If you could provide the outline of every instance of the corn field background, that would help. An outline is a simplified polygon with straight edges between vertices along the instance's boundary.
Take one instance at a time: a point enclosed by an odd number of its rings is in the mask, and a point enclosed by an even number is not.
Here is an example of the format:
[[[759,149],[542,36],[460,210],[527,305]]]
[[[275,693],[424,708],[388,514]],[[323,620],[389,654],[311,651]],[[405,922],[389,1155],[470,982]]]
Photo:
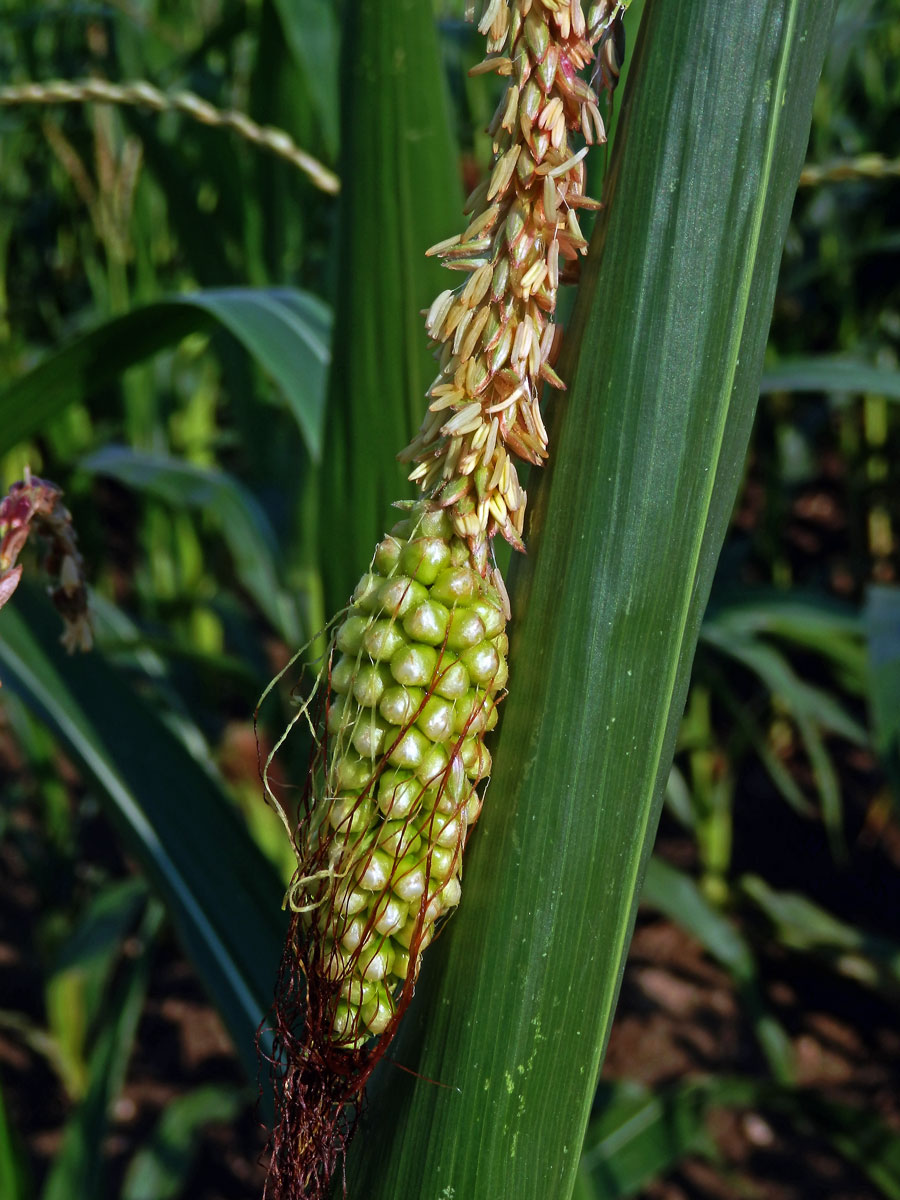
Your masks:
[[[346,1171],[350,1198],[842,1197],[900,1196],[900,587],[900,273],[900,4],[895,0],[632,1],[625,18],[627,54],[605,149],[591,152],[592,193],[608,201],[564,323],[566,396],[548,402],[552,465],[536,480],[527,558],[512,565],[511,689],[493,745],[495,772],[467,860],[463,904],[429,953],[401,1034],[376,1072]],[[464,197],[485,171],[497,80],[466,75],[482,49],[457,0],[58,3],[7,2],[0,14],[0,482],[3,492],[28,469],[63,486],[87,565],[98,646],[87,656],[64,653],[35,546],[25,554],[25,580],[0,615],[0,1189],[3,1200],[228,1200],[261,1195],[267,1087],[258,1102],[256,1031],[271,1002],[286,921],[281,900],[295,861],[277,816],[264,805],[258,767],[291,716],[299,666],[253,718],[266,683],[341,608],[409,484],[394,456],[418,427],[432,370],[420,314],[447,281],[425,248],[457,231]],[[297,736],[277,756],[274,779],[287,805],[303,783],[309,747]]]

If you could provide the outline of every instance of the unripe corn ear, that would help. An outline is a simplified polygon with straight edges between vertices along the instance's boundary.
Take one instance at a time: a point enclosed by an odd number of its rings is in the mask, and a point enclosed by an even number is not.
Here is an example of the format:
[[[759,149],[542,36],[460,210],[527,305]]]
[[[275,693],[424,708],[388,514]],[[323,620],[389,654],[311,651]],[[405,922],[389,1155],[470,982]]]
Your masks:
[[[506,602],[493,571],[486,577],[475,568],[468,545],[454,533],[448,517],[421,501],[381,541],[347,608],[335,623],[317,692],[299,710],[315,732],[315,748],[294,841],[299,866],[285,900],[293,912],[273,1020],[276,1045],[287,1070],[279,1080],[280,1122],[274,1143],[281,1171],[274,1173],[274,1196],[320,1196],[350,1127],[343,1124],[412,997],[424,950],[461,899],[462,849],[480,812],[491,761],[483,736],[494,726],[506,683]],[[270,787],[269,796],[289,822]]]
[[[289,898],[297,914],[294,941],[307,980],[317,979],[323,1039],[336,1051],[357,1052],[372,1038],[389,1034],[411,998],[423,943],[432,939],[436,923],[459,902],[463,847],[482,803],[479,791],[486,781],[491,759],[480,742],[495,721],[506,678],[505,614],[500,592],[470,566],[449,564],[469,549],[453,532],[448,518],[422,503],[386,536],[333,633],[316,789],[297,836],[298,870]],[[374,980],[382,985],[377,1004],[364,984]]]

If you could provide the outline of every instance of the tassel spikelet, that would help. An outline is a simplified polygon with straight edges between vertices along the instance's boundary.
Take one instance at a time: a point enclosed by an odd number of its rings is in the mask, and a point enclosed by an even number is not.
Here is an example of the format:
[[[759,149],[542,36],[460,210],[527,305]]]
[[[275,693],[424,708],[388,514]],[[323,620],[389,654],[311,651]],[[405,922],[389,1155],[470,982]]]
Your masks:
[[[364,1086],[412,997],[423,951],[460,900],[463,848],[479,814],[491,760],[483,736],[495,726],[506,683],[508,597],[489,552],[496,533],[521,550],[526,502],[514,459],[540,465],[547,455],[547,436],[538,404],[543,384],[564,388],[554,368],[560,341],[553,319],[560,284],[571,279],[586,247],[577,212],[600,206],[584,195],[586,147],[606,139],[595,89],[577,74],[593,62],[601,89],[611,92],[618,76],[623,2],[597,0],[585,15],[579,0],[482,0],[473,15],[487,40],[488,57],[474,71],[494,71],[510,80],[489,128],[493,141],[493,167],[466,203],[467,229],[428,251],[465,278],[435,299],[425,319],[440,365],[421,430],[401,455],[424,494],[379,545],[335,630],[320,681],[320,712],[309,701],[300,709],[314,735],[314,750],[297,827],[292,834],[299,864],[286,899],[293,915],[274,1007],[272,1054],[279,1112],[266,1195],[275,1200],[324,1197],[352,1130]],[[268,796],[291,825],[267,782]]]
[[[471,217],[465,232],[430,249],[450,268],[468,276],[457,288],[440,294],[427,314],[426,327],[436,346],[441,369],[428,392],[430,403],[420,431],[400,457],[415,464],[409,477],[450,514],[455,533],[468,542],[476,566],[485,569],[490,541],[497,532],[521,551],[526,498],[513,459],[539,464],[547,457],[547,436],[538,403],[542,386],[564,387],[554,369],[560,340],[552,322],[560,283],[573,279],[576,262],[588,250],[577,212],[599,206],[585,195],[585,155],[590,144],[606,142],[606,133],[594,89],[577,73],[593,61],[599,41],[598,69],[603,87],[611,90],[618,75],[616,19],[625,5],[604,0],[592,6],[586,19],[579,0],[483,0],[473,15],[487,40],[488,57],[474,71],[492,71],[510,79],[488,129],[493,139],[493,168],[468,199],[465,211]],[[573,149],[572,134],[584,142],[580,150]]]

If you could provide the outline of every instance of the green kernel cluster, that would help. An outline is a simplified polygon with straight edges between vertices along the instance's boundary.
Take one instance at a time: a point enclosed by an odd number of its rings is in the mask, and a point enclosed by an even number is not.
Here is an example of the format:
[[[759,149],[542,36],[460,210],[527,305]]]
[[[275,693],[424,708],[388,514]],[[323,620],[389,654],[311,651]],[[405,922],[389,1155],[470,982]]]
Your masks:
[[[498,591],[473,568],[468,545],[453,534],[448,516],[417,505],[378,546],[370,570],[361,578],[335,638],[326,723],[328,742],[324,803],[318,808],[308,847],[327,869],[329,881],[310,918],[318,923],[327,973],[341,985],[331,1027],[334,1043],[354,1049],[389,1027],[402,986],[418,972],[420,954],[433,936],[436,921],[459,903],[462,848],[482,806],[477,785],[489,775],[491,760],[482,736],[497,723],[497,699],[507,680],[505,617]]]

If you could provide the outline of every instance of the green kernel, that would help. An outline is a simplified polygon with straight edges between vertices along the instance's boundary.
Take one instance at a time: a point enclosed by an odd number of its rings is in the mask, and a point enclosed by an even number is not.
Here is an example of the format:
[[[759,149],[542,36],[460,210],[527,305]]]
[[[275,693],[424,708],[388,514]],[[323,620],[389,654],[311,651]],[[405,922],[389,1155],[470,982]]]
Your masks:
[[[420,841],[417,831],[408,820],[391,820],[384,823],[379,830],[378,839],[379,848],[389,854],[395,859],[401,858],[408,854],[416,854],[420,848]]]
[[[395,652],[390,661],[391,672],[396,682],[409,686],[425,686],[429,684],[434,674],[438,659],[436,651],[431,646],[417,645],[403,645]]]
[[[372,658],[378,661],[388,661],[402,647],[407,643],[401,626],[394,619],[378,619],[373,621],[363,636],[363,645]]]
[[[441,645],[445,638],[450,620],[450,613],[446,606],[435,600],[428,599],[409,611],[403,619],[403,629],[412,641],[434,646]]]
[[[364,636],[371,619],[361,614],[354,614],[347,617],[339,628],[336,639],[337,648],[344,654],[355,656],[361,650]]]
[[[436,578],[430,589],[431,598],[440,602],[449,607],[465,605],[478,595],[478,576],[471,568],[464,566],[452,566],[442,571]]]
[[[454,717],[454,705],[439,696],[431,695],[422,706],[416,721],[417,726],[434,742],[445,742],[453,731]]]
[[[443,914],[458,904],[461,894],[461,889],[458,879],[452,875],[442,886],[437,886],[430,898],[425,911],[425,921],[432,924]],[[440,884],[436,880],[431,883]]]
[[[445,652],[441,659],[433,687],[433,692],[438,696],[450,700],[455,700],[464,696],[468,690],[470,685],[469,673],[463,664],[453,654]]]
[[[332,1025],[332,1029],[334,1040],[339,1043],[355,1042],[357,1035],[357,1030],[360,1014],[359,1008],[354,1005],[352,1006],[340,1000],[336,1007]]]
[[[379,705],[379,711],[384,719],[395,726],[404,726],[413,721],[417,713],[424,703],[425,692],[418,688],[395,686],[386,688]]]
[[[370,800],[356,796],[340,796],[333,800],[329,809],[328,816],[329,823],[333,829],[345,832],[359,832],[371,823],[374,806]]]
[[[396,766],[409,768],[415,770],[421,765],[429,748],[429,742],[422,733],[414,728],[405,730],[388,755],[389,762]]]
[[[394,1015],[393,1003],[389,994],[384,987],[380,986],[362,1008],[361,1013],[362,1019],[371,1034],[379,1035],[387,1029]]]
[[[442,783],[438,807],[444,808],[445,803],[457,805],[463,800],[470,788],[470,785],[466,777],[463,762],[458,752],[454,752],[451,758],[449,766]]]
[[[443,883],[448,879],[456,867],[459,857],[455,847],[446,847],[438,845],[432,849],[430,859],[430,875]]]
[[[357,968],[364,978],[371,980],[381,980],[389,973],[393,963],[394,951],[388,939],[383,939],[379,942],[373,941],[371,945],[364,947],[357,960]]]
[[[364,663],[359,666],[352,684],[353,694],[358,704],[362,707],[374,707],[380,699],[388,683],[392,682],[392,678],[387,670],[370,663]]]
[[[393,895],[387,894],[377,903],[373,914],[374,920],[373,926],[376,932],[385,936],[393,934],[403,927],[408,920],[409,910],[408,905]]]
[[[350,972],[351,964],[349,955],[331,941],[326,939],[323,948],[324,971],[327,977],[335,981],[341,980]]]
[[[344,981],[341,986],[339,995],[350,1005],[360,1007],[370,999],[377,985],[371,981],[362,979],[357,976],[352,976]]]
[[[469,735],[463,740],[459,752],[468,778],[481,779],[490,773],[491,765],[491,755],[479,737]]]
[[[470,552],[466,543],[455,538],[451,544],[450,565],[454,567],[467,565],[470,560]]]
[[[446,640],[446,646],[452,651],[462,651],[478,644],[485,638],[485,628],[483,622],[477,613],[470,610],[457,608],[452,613]]]
[[[509,674],[507,661],[505,657],[501,654],[498,668],[491,682],[492,690],[497,692],[504,688],[508,681]]]
[[[328,733],[336,738],[347,731],[352,725],[357,710],[355,705],[348,703],[346,698],[338,694],[328,705],[327,711],[326,726]]]
[[[361,577],[352,595],[352,603],[365,612],[370,613],[374,611],[377,605],[377,595],[382,582],[381,576],[374,573],[368,572]]]
[[[499,668],[500,659],[496,650],[489,642],[485,641],[464,651],[460,656],[460,660],[466,667],[473,683],[487,684],[492,682]]]
[[[392,770],[385,770],[379,780],[377,801],[380,809],[384,816],[396,820],[403,820],[416,808],[423,794],[422,787],[418,780],[404,772]]]
[[[472,609],[479,615],[484,623],[487,637],[491,638],[503,632],[505,628],[505,619],[501,608],[485,596],[483,596],[471,604]]]
[[[351,919],[347,924],[341,935],[341,945],[351,955],[365,939],[367,923],[365,915],[358,915]]]
[[[460,822],[455,814],[443,813],[438,810],[434,810],[419,823],[419,830],[423,838],[429,843],[448,848],[455,848],[460,844],[461,834]]]
[[[453,533],[452,524],[446,512],[439,510],[431,510],[424,513],[420,521],[419,530],[423,536],[440,539],[444,542],[448,542]]]
[[[351,690],[357,665],[356,659],[344,654],[332,668],[330,682],[332,690],[339,694],[346,694]]]
[[[403,544],[396,537],[387,536],[381,541],[376,549],[374,560],[375,569],[383,576],[388,576],[398,563]]]
[[[392,876],[391,887],[394,893],[401,899],[409,903],[416,900],[422,896],[425,890],[427,882],[424,862],[418,856],[407,856],[397,863]]]
[[[405,982],[409,972],[410,957],[408,950],[396,946],[392,971],[393,975],[397,977],[400,982]]]
[[[412,915],[406,924],[393,938],[393,942],[409,950],[416,930],[417,918]],[[431,942],[433,935],[433,927],[426,925],[421,929],[421,940],[418,947],[419,952],[425,949]]]
[[[411,537],[416,530],[417,526],[417,522],[411,518],[404,518],[396,523],[390,530],[391,537],[403,541]]]
[[[447,770],[449,762],[449,754],[443,745],[439,743],[434,743],[425,752],[416,770],[417,777],[425,783],[432,784],[439,780]]]
[[[362,758],[374,759],[380,755],[384,749],[388,727],[385,722],[379,719],[372,710],[364,710],[361,714],[352,734],[351,740],[354,748]]]
[[[335,893],[334,906],[334,912],[340,916],[353,916],[367,905],[369,899],[366,893],[362,891],[350,881],[344,881],[338,887]]]
[[[394,862],[389,856],[378,850],[372,850],[357,867],[356,875],[359,886],[368,891],[382,890],[388,882]]]
[[[394,617],[402,617],[410,610],[427,598],[428,592],[424,585],[405,575],[396,575],[382,583],[378,595],[378,604],[383,611]]]
[[[474,787],[466,804],[465,809],[467,827],[471,828],[476,823],[481,812],[483,800]]]
[[[355,757],[348,753],[341,756],[337,763],[337,779],[339,786],[342,791],[346,789],[361,791],[367,786],[371,778],[372,770],[371,763]]]
[[[420,537],[408,543],[401,552],[399,564],[402,571],[426,586],[433,583],[441,571],[450,562],[450,550],[445,541],[438,538]]]
[[[458,734],[478,734],[495,727],[498,717],[497,706],[491,695],[477,689],[472,689],[456,706],[454,732]]]

